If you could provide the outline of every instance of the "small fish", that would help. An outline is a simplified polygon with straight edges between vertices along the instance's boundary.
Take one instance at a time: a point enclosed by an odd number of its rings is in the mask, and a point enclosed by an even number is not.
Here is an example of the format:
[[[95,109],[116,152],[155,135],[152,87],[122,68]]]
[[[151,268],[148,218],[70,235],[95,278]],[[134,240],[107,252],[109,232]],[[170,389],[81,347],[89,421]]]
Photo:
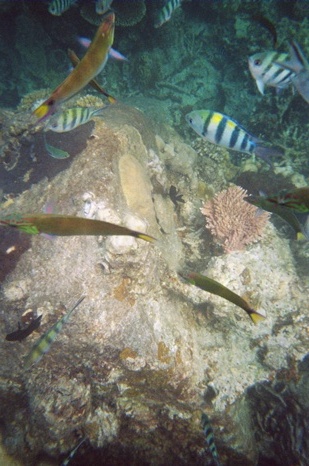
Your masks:
[[[113,1],[114,0],[96,0],[95,3],[95,10],[97,14],[101,15],[107,12],[110,8]]]
[[[169,21],[173,13],[181,4],[183,0],[168,0],[167,2],[159,12],[158,15],[157,19],[154,25],[155,28],[158,28],[168,21]]]
[[[169,192],[169,196],[172,202],[174,203],[175,207],[178,207],[178,204],[181,203],[185,203],[185,201],[183,199],[183,195],[179,194],[179,192],[175,186],[171,185]]]
[[[226,287],[215,280],[198,273],[193,272],[185,273],[178,274],[190,283],[200,288],[205,291],[219,296],[229,301],[243,309],[249,316],[251,320],[255,323],[257,323],[262,320],[265,319],[265,315],[262,314],[251,308],[247,301],[246,301],[238,295]]]
[[[201,424],[205,437],[207,446],[208,446],[214,460],[216,466],[220,466],[219,460],[219,456],[217,450],[214,439],[214,435],[212,427],[209,418],[206,413],[202,413],[201,420]]]
[[[288,69],[284,69],[282,65],[288,58],[288,54],[274,51],[268,51],[266,52],[256,53],[248,58],[248,63],[250,72],[255,81],[260,93],[264,95],[264,90],[265,86],[274,87],[278,91],[286,88],[292,84],[292,80],[295,76],[294,72]]]
[[[281,217],[285,221],[292,227],[296,234],[297,239],[305,239],[309,240],[309,213],[295,209],[291,208],[290,206],[293,205],[295,206],[295,200],[289,205],[289,201],[286,204],[282,203],[282,195],[276,195],[270,196],[262,195],[258,196],[250,195],[250,196],[243,198],[248,202],[262,209],[275,214]],[[299,210],[299,205],[303,205],[302,209],[307,208],[306,206],[301,203],[296,206]],[[305,188],[299,188],[302,189],[307,189]]]
[[[50,130],[59,133],[68,132],[86,123],[95,116],[101,116],[104,112],[107,107],[102,107],[98,108],[94,107],[76,107],[74,108],[68,109],[58,114],[53,115],[46,125],[45,130]]]
[[[193,111],[186,115],[186,121],[197,134],[212,143],[233,150],[258,156],[271,165],[269,158],[271,156],[275,156],[282,155],[281,151],[274,148],[266,147],[263,143],[253,136],[248,133],[244,128],[231,118],[221,113],[208,110],[196,110],[198,111]]]
[[[21,341],[31,334],[32,332],[38,328],[39,328],[41,321],[42,315],[39,315],[36,319],[32,320],[28,326],[23,329],[22,329],[20,324],[18,321],[18,330],[15,331],[6,335],[6,340],[9,341]]]
[[[102,94],[106,96],[110,103],[115,103],[116,101],[116,99],[112,96],[107,93],[98,83],[95,79],[92,79],[88,84],[91,86],[97,91]],[[75,68],[80,61],[80,60],[72,49],[68,49],[68,55],[70,59],[73,66]]]
[[[69,99],[81,90],[102,71],[107,61],[109,51],[114,39],[115,17],[114,13],[109,13],[103,20],[97,31],[95,36],[90,46],[85,55],[67,77],[38,108],[35,109],[33,113],[41,121],[50,115],[55,112],[56,106]]]
[[[126,57],[118,51],[114,49],[111,46],[109,53],[109,57],[121,61],[129,61],[127,57]],[[91,42],[91,40],[85,37],[78,37],[77,40],[83,47],[88,48]]]
[[[111,235],[132,236],[152,243],[157,240],[149,235],[124,227],[103,221],[67,215],[47,214],[36,214],[24,215],[14,214],[8,217],[0,219],[0,225],[12,227],[29,234],[36,234],[43,233],[61,236],[88,235],[100,235],[107,236]]]
[[[48,7],[49,14],[50,13],[56,16],[59,16],[66,11],[74,4],[76,3],[76,0],[52,0]]]
[[[309,187],[304,187],[300,188],[297,188],[291,191],[287,190],[282,190],[277,194],[266,198],[268,201],[290,209],[298,213],[309,213]]]
[[[288,71],[295,73],[292,79],[293,84],[299,93],[304,99],[309,104],[309,64],[301,49],[299,45],[296,41],[292,41],[290,45],[289,56],[290,54],[290,59],[277,64],[284,68]]]
[[[252,17],[252,19],[256,21],[269,31],[272,36],[273,40],[273,45],[276,49],[277,45],[277,31],[275,25],[267,18],[261,14],[254,14]]]
[[[87,437],[84,437],[70,453],[66,459],[61,463],[61,466],[67,466],[71,460],[75,455],[77,451],[84,442],[86,441]]]
[[[44,141],[45,147],[47,151],[50,156],[56,159],[65,159],[71,156],[70,155],[68,152],[67,152],[59,148],[57,148],[47,143],[46,139],[44,136]]]
[[[63,317],[59,320],[45,333],[37,340],[28,354],[25,358],[24,365],[25,369],[27,369],[34,364],[40,361],[44,354],[47,353],[51,345],[56,339],[63,326],[68,320],[72,313],[80,303],[84,300],[85,296],[82,296],[77,302]]]

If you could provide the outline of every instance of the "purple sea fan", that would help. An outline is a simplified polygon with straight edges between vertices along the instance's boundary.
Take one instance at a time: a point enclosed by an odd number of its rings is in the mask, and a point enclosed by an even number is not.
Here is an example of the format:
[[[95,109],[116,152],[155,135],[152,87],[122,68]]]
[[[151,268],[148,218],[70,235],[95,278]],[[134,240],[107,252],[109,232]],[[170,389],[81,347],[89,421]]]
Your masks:
[[[210,230],[216,241],[221,244],[225,252],[230,252],[243,249],[247,245],[260,239],[262,235],[264,228],[270,216],[267,212],[261,212],[254,206],[245,201],[244,198],[248,192],[239,186],[233,186],[220,192],[214,196],[214,198],[206,202],[200,210],[206,216],[206,228]]]

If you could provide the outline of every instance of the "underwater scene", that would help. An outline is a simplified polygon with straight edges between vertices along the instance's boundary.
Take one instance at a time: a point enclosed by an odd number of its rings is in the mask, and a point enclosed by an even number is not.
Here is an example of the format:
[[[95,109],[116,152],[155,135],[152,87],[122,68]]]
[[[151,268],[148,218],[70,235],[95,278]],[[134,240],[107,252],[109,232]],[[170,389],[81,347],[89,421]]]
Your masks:
[[[0,466],[183,466],[309,466],[309,38],[309,0],[0,0],[0,334]]]

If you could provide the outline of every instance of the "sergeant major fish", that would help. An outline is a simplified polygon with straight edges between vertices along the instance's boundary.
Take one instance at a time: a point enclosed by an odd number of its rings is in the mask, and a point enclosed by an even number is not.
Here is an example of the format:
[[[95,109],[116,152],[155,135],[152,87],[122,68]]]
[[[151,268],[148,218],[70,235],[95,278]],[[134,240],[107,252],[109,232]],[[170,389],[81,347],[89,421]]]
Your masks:
[[[24,367],[27,369],[32,365],[40,361],[44,354],[47,353],[52,343],[55,341],[63,326],[68,320],[72,313],[80,303],[84,300],[85,296],[82,296],[77,302],[63,317],[59,320],[45,333],[37,340],[28,354],[25,359]]]
[[[264,95],[264,90],[265,86],[273,87],[277,90],[281,90],[286,88],[292,84],[292,78],[295,77],[295,73],[289,69],[285,69],[280,65],[288,59],[288,54],[274,51],[267,51],[265,52],[257,53],[249,57],[248,60],[249,69],[252,76],[256,82],[259,92]]]
[[[55,114],[48,122],[45,129],[48,130],[59,133],[68,132],[86,123],[95,116],[99,116],[102,115],[107,107],[102,107],[98,108],[94,107],[75,107],[64,111],[59,114]]]
[[[66,11],[74,4],[76,3],[76,0],[55,0],[51,1],[48,7],[48,11],[55,16],[59,16]]]
[[[154,26],[156,28],[158,28],[168,21],[169,21],[173,13],[181,4],[183,0],[168,0],[167,2],[159,12],[156,20]]]
[[[309,102],[309,64],[301,49],[299,45],[296,41],[292,41],[290,45],[290,59],[282,62],[280,61],[279,65],[287,71],[293,72],[294,74],[292,81],[293,84],[299,93],[308,104]]]
[[[251,135],[240,125],[229,117],[218,112],[207,110],[196,110],[198,111],[193,111],[186,115],[186,121],[198,135],[214,144],[233,150],[249,154],[257,155],[270,164],[268,156],[282,155],[281,151],[264,146],[258,139]]]

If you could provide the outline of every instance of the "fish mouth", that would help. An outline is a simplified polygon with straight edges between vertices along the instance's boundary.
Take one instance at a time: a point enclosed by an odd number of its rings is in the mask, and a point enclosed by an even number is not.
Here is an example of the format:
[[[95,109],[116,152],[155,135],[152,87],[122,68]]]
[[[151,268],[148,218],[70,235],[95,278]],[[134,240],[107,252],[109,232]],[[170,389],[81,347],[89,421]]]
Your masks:
[[[104,27],[102,33],[108,33],[114,28],[115,24],[115,14],[112,12],[105,16],[103,21]]]

